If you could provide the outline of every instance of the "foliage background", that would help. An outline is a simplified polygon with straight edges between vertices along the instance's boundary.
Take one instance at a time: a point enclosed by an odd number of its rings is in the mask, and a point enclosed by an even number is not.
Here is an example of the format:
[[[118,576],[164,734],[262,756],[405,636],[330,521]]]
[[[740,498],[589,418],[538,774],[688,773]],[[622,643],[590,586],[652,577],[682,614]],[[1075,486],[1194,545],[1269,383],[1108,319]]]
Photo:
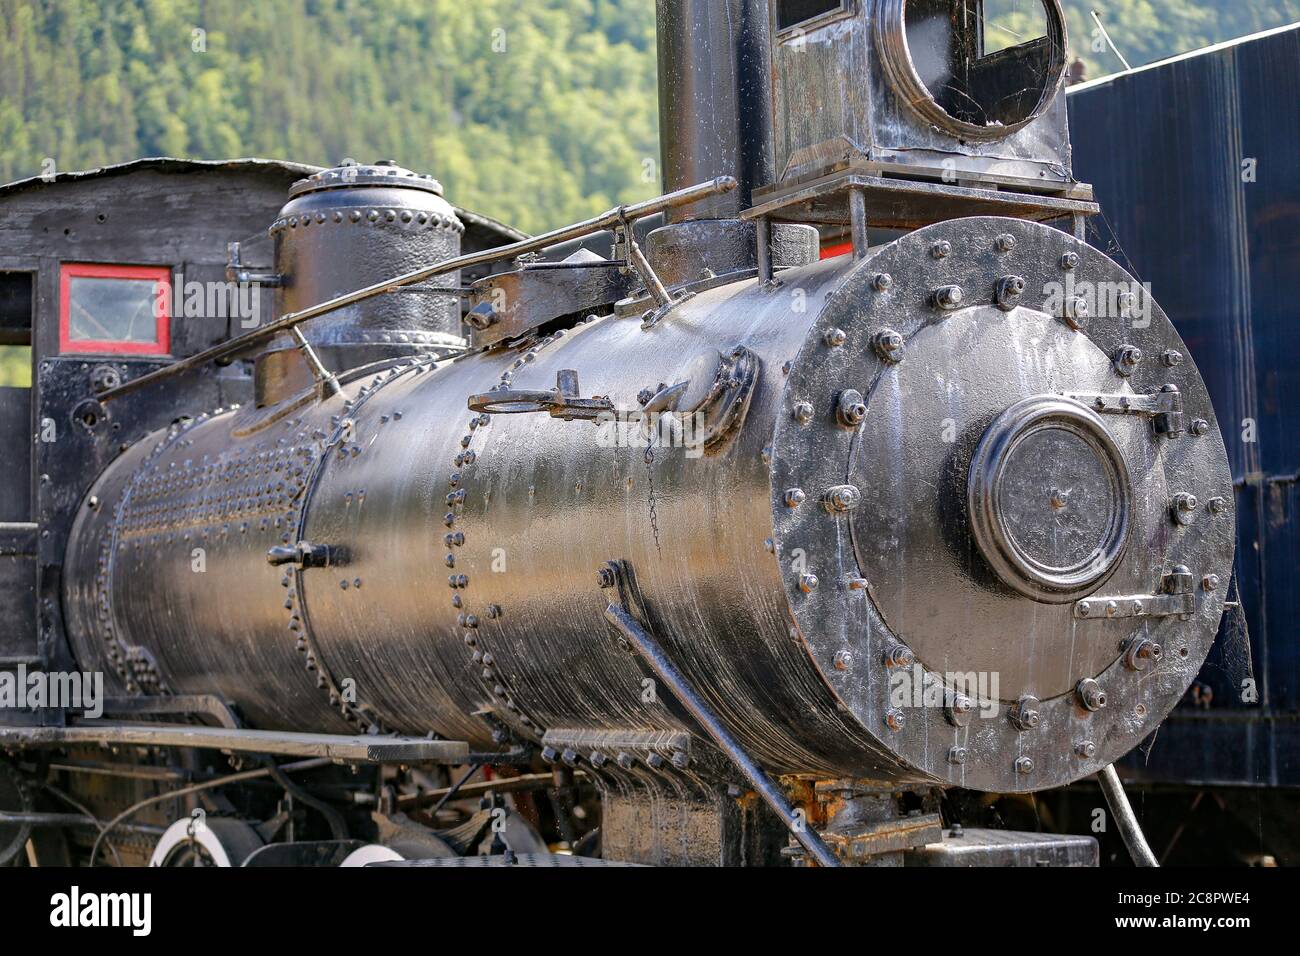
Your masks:
[[[0,0],[0,182],[39,174],[47,158],[60,170],[87,168],[149,155],[219,158],[253,155],[327,164],[348,156],[367,161],[387,156],[442,179],[451,200],[529,231],[541,231],[659,190],[653,0],[170,0]],[[1092,78],[1120,67],[1112,53],[1095,50],[1090,8],[1099,8],[1116,43],[1134,65],[1300,19],[1300,0],[1066,0],[1074,55],[1083,59]],[[1008,29],[1021,30],[1040,0],[987,0]]]

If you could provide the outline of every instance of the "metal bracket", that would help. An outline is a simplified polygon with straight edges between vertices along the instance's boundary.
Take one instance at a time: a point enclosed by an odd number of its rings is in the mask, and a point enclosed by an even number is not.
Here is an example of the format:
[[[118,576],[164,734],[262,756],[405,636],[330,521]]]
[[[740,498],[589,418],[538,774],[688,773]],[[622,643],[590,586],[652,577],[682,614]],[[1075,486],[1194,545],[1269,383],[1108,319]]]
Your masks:
[[[228,281],[244,284],[251,283],[273,288],[283,285],[283,275],[272,273],[255,273],[243,264],[241,258],[241,242],[228,242],[228,260],[226,268],[226,276]]]
[[[267,562],[273,566],[290,565],[305,569],[326,567],[345,563],[338,552],[326,545],[318,545],[304,540],[290,546],[278,546],[270,548],[267,552]]]
[[[1196,613],[1196,601],[1190,571],[1181,565],[1162,577],[1161,592],[1156,594],[1113,596],[1094,595],[1076,602],[1073,616],[1077,619],[1116,619],[1146,617],[1180,616],[1185,618]]]
[[[1182,395],[1175,385],[1167,384],[1158,392],[1150,394],[1136,394],[1074,393],[1066,396],[1102,414],[1150,416],[1156,433],[1172,439],[1181,435],[1185,429]]]
[[[552,417],[566,421],[581,420],[596,422],[614,412],[614,404],[607,398],[579,398],[578,374],[576,370],[567,369],[557,372],[557,387],[553,390],[534,390],[499,388],[492,391],[469,396],[468,407],[471,411],[489,414],[514,414],[545,411]]]

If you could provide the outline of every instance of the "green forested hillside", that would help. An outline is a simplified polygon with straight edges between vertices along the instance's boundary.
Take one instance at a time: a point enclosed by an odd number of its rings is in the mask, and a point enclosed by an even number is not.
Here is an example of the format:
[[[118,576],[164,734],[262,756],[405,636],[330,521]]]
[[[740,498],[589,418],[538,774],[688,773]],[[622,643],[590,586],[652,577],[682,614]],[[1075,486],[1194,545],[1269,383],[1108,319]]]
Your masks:
[[[36,175],[50,164],[63,171],[152,154],[208,158],[259,155],[313,162],[390,157],[441,178],[452,201],[537,231],[658,189],[653,0],[178,0],[0,0],[0,180]],[[1101,8],[1114,40],[1134,64],[1300,18],[1300,0],[1068,0],[1073,52],[1089,62],[1091,77],[1118,67],[1112,54],[1094,51],[1089,7]],[[1034,0],[994,0],[1012,30]]]

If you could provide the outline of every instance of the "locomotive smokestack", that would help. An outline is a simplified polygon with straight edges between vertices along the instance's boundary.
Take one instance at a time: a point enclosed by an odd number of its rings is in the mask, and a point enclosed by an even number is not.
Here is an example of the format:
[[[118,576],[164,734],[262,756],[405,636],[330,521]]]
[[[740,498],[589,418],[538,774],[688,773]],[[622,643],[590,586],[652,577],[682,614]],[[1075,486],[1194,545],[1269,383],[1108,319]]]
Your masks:
[[[661,150],[665,191],[670,191],[727,174],[737,179],[739,188],[723,196],[674,211],[669,218],[674,222],[698,219],[733,219],[750,204],[752,189],[773,181],[773,157],[769,116],[770,58],[768,39],[768,8],[766,0],[657,0],[657,32]]]

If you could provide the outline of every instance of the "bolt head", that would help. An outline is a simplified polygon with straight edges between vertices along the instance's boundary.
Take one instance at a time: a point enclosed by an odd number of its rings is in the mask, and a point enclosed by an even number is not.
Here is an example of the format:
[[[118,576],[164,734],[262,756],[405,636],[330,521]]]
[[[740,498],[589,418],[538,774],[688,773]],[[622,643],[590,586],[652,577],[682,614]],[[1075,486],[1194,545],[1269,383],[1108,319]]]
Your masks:
[[[900,731],[905,726],[906,720],[905,714],[901,710],[891,709],[886,714],[884,718],[884,722],[887,728],[895,732]]]
[[[799,587],[805,593],[810,593],[818,587],[819,582],[817,576],[811,573],[802,573],[799,579]]]
[[[786,490],[784,497],[784,502],[787,508],[796,508],[806,500],[806,494],[802,489],[796,488]]]
[[[1027,775],[1032,774],[1034,767],[1034,763],[1032,759],[1026,756],[1021,756],[1016,759],[1014,766],[1015,770],[1018,774]]]
[[[1225,499],[1221,497],[1213,497],[1207,503],[1208,507],[1211,512],[1216,514],[1221,513],[1227,510],[1227,503]]]
[[[952,310],[957,308],[964,302],[964,293],[960,286],[946,286],[936,289],[933,295],[933,302],[939,308],[945,310]]]
[[[893,283],[892,276],[887,273],[880,273],[875,276],[872,281],[872,288],[879,293],[887,290],[892,287]]]
[[[834,656],[834,666],[837,670],[844,671],[849,669],[852,664],[852,653],[846,650],[839,650]]]
[[[812,420],[814,413],[813,406],[807,402],[799,402],[794,405],[792,412],[794,419],[802,424],[807,424]]]
[[[1202,586],[1205,591],[1214,591],[1218,589],[1220,582],[1219,577],[1215,574],[1208,574],[1202,578]]]
[[[1210,425],[1208,421],[1204,419],[1194,419],[1190,425],[1189,429],[1194,436],[1203,436],[1208,433],[1210,429]]]
[[[1014,236],[1008,233],[997,236],[995,240],[995,246],[999,251],[1008,252],[1015,248],[1016,240]]]
[[[1078,266],[1080,259],[1077,253],[1071,252],[1067,252],[1061,257],[1060,264],[1061,268],[1067,270],[1072,270]]]
[[[1108,700],[1105,692],[1097,681],[1091,678],[1087,678],[1080,681],[1076,687],[1076,691],[1078,699],[1083,708],[1091,712],[1095,712],[1104,708]]]
[[[1183,356],[1181,352],[1171,349],[1163,352],[1161,356],[1161,361],[1164,366],[1169,367],[1174,367],[1180,365],[1183,360]]]
[[[953,764],[960,765],[966,762],[968,755],[968,749],[964,747],[954,746],[948,751],[948,761]]]
[[[903,644],[893,644],[886,650],[884,663],[886,667],[911,667],[915,662],[915,655],[909,647]]]
[[[1096,754],[1096,746],[1094,742],[1090,741],[1083,741],[1076,746],[1075,751],[1077,755],[1086,759],[1091,759]]]
[[[843,345],[847,339],[847,334],[843,329],[835,328],[828,331],[825,336],[826,345],[833,347],[838,347]]]
[[[1010,717],[1012,724],[1019,730],[1023,732],[1034,729],[1038,726],[1040,718],[1039,711],[1040,701],[1032,695],[1023,695],[1011,710]]]
[[[952,250],[950,242],[943,240],[933,244],[930,251],[931,256],[936,259],[943,259],[950,255]]]

